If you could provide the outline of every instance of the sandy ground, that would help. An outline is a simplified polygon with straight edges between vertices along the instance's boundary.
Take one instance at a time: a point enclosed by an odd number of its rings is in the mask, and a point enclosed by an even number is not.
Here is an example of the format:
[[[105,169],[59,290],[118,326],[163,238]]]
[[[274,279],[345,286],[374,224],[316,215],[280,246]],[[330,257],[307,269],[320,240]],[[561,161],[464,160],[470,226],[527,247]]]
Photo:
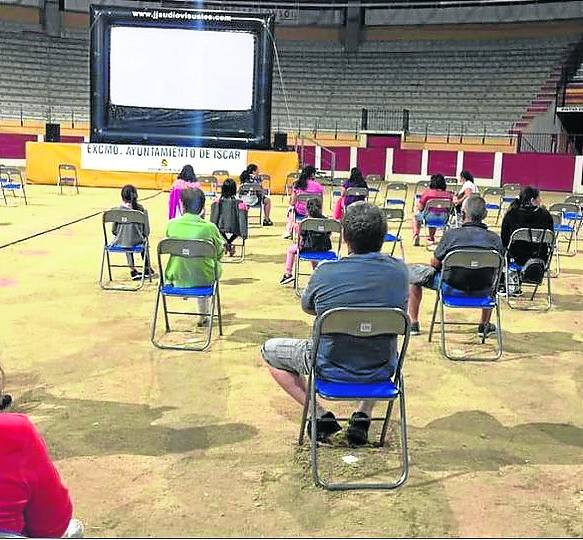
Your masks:
[[[85,522],[89,536],[296,535],[341,536],[583,536],[583,329],[580,315],[583,304],[583,256],[562,259],[562,275],[553,281],[555,304],[550,313],[503,311],[505,354],[499,362],[447,362],[426,336],[434,295],[426,296],[421,319],[424,335],[413,339],[405,365],[407,389],[411,471],[407,485],[395,493],[329,493],[312,486],[307,451],[296,446],[300,410],[275,386],[259,357],[259,345],[270,336],[308,336],[312,319],[302,313],[292,289],[278,285],[287,244],[281,237],[285,204],[275,195],[275,228],[253,228],[246,263],[225,265],[222,295],[226,334],[205,353],[157,351],[148,340],[156,285],[147,285],[139,293],[103,292],[96,283],[103,239],[99,216],[0,250],[0,360],[7,371],[9,391],[16,397],[16,410],[28,412],[43,433],[74,498],[77,516]],[[0,207],[0,245],[118,204],[118,190],[83,188],[80,195],[57,195],[54,187],[29,186],[30,206]],[[323,472],[342,477],[391,472],[397,460],[393,445],[385,450],[323,449]],[[151,215],[153,245],[162,237],[166,221],[167,193],[144,202]],[[429,251],[412,246],[406,225],[406,257],[409,262],[428,261]],[[349,453],[360,458],[356,466],[345,465],[341,458]],[[475,347],[478,338],[466,334],[460,347]],[[142,191],[142,199],[156,194]],[[546,203],[560,199],[548,195]]]

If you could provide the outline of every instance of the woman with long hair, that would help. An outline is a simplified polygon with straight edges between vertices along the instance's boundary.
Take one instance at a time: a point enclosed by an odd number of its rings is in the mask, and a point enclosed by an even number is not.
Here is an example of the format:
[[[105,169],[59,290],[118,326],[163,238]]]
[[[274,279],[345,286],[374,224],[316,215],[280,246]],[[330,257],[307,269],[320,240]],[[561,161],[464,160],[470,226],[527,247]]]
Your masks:
[[[361,200],[365,200],[366,197],[362,196],[346,196],[345,194],[346,190],[353,187],[364,188],[368,189],[368,185],[364,178],[360,169],[356,167],[351,169],[349,178],[343,182],[340,191],[341,194],[339,199],[337,200],[333,215],[334,219],[341,220],[345,210],[348,206],[354,202]]]
[[[444,175],[438,173],[431,176],[429,188],[423,191],[416,205],[416,212],[413,217],[412,224],[414,246],[419,246],[419,240],[421,225],[425,218],[425,207],[428,201],[435,199],[447,199],[452,200],[453,196],[451,192],[447,191],[447,187]],[[428,241],[434,243],[436,229],[430,226]]]
[[[178,215],[183,215],[183,210],[180,201],[180,195],[182,190],[199,188],[200,186],[193,168],[190,164],[184,165],[171,187],[169,199],[169,210],[168,215],[169,219],[172,219]]]
[[[257,184],[261,187],[261,180],[259,174],[259,169],[256,164],[250,163],[239,177],[241,185],[251,183]],[[262,204],[264,217],[263,222],[263,226],[272,226],[273,224],[270,218],[271,208],[271,198],[264,193],[262,193],[259,197],[257,204]]]
[[[296,200],[300,194],[306,194],[323,195],[324,189],[322,185],[315,180],[317,169],[310,165],[303,168],[298,178],[293,185],[290,200],[290,206],[284,238],[291,238],[295,222],[306,217],[307,213],[306,202]]]

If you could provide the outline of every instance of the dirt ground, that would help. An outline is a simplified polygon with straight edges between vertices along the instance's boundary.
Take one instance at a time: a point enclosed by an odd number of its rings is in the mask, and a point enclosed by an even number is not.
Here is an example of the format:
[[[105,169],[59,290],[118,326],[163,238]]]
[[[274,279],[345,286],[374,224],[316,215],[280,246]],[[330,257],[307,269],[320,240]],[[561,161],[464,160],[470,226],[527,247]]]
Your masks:
[[[297,449],[300,409],[277,388],[259,358],[259,346],[268,336],[308,336],[312,320],[302,312],[292,288],[279,286],[287,243],[282,238],[285,203],[275,195],[274,228],[252,228],[246,263],[225,265],[222,294],[226,334],[203,353],[159,351],[148,340],[155,295],[153,283],[137,293],[102,291],[96,283],[103,240],[99,215],[0,250],[0,360],[8,375],[8,390],[16,398],[16,410],[28,412],[41,430],[75,501],[76,516],[85,521],[88,536],[583,536],[583,338],[583,255],[562,259],[561,277],[553,280],[555,305],[549,313],[511,311],[503,305],[505,355],[497,362],[450,362],[440,355],[437,343],[427,343],[427,331],[434,294],[427,294],[422,307],[422,336],[413,338],[405,364],[411,467],[409,482],[397,492],[330,493],[312,486],[307,449]],[[0,245],[71,221],[118,204],[118,190],[82,188],[80,195],[57,195],[54,187],[29,186],[30,206],[0,206]],[[396,462],[395,448],[353,450],[340,446],[323,450],[323,471],[341,477],[389,473]],[[140,193],[151,216],[153,245],[164,235],[168,194]],[[429,251],[411,246],[409,224],[404,232],[407,262],[428,261]],[[357,465],[346,465],[341,458],[349,454],[359,457]],[[463,347],[476,346],[477,338],[466,335]],[[546,195],[547,204],[561,197]]]

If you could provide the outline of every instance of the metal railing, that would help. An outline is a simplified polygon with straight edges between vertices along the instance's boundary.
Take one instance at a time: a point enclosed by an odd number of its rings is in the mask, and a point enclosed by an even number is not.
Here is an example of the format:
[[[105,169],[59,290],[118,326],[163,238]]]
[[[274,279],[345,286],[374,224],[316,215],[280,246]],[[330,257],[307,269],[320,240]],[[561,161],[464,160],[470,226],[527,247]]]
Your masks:
[[[583,134],[551,133],[519,133],[517,136],[517,152],[522,153],[547,153],[558,154],[583,155]]]
[[[310,146],[314,146],[315,148],[320,148],[321,156],[319,169],[323,170],[330,171],[330,179],[333,180],[336,168],[336,156],[334,151],[321,145],[315,140],[308,137],[297,137],[295,145],[296,152],[298,153],[301,167],[304,167],[305,163],[305,149],[306,143]]]
[[[374,109],[363,108],[361,112],[361,130],[366,131],[397,132],[407,132],[409,128],[410,111],[407,109],[396,110]]]

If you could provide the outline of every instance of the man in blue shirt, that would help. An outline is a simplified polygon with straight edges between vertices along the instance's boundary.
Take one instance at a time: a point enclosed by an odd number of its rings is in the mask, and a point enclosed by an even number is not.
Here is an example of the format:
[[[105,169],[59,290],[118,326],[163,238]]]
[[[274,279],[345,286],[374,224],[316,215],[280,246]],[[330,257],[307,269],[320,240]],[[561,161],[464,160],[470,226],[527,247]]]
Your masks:
[[[364,202],[355,202],[347,208],[343,223],[343,235],[349,251],[349,255],[337,261],[324,261],[315,270],[302,296],[302,309],[307,313],[318,316],[330,309],[341,307],[394,307],[406,310],[408,291],[408,271],[403,261],[380,253],[387,229],[385,218],[378,207]],[[397,361],[397,337],[388,335],[371,338],[355,338],[344,335],[322,336],[318,357],[318,376],[333,381],[368,382],[385,380],[393,375]],[[310,372],[312,340],[283,338],[274,338],[264,343],[262,353],[273,377],[292,398],[302,405],[307,398],[304,376]],[[361,402],[358,410],[352,415],[347,433],[348,443],[355,445],[366,444],[373,402]],[[317,426],[318,440],[325,440],[341,428],[333,414],[317,404]]]

